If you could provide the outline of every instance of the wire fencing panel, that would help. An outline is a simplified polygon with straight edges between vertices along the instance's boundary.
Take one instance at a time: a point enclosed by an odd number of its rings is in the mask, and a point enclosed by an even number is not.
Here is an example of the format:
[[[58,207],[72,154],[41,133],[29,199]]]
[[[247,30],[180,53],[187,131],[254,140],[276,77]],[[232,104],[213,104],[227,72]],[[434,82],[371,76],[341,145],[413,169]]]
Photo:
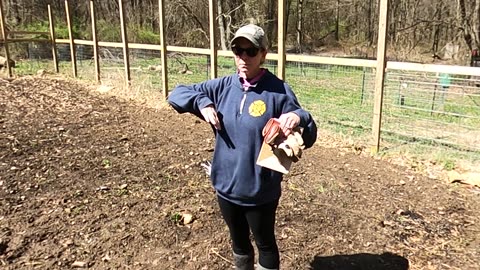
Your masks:
[[[102,83],[110,85],[119,86],[125,85],[126,81],[125,74],[124,55],[122,47],[113,47],[99,46],[98,49],[100,68],[100,75]],[[92,67],[92,73],[93,71],[93,65]]]
[[[149,95],[149,92],[162,92],[162,73],[163,67],[161,63],[161,59],[160,50],[148,49],[138,49],[129,49],[129,59],[131,75],[131,84],[129,88],[130,91],[135,91],[135,95]],[[186,84],[200,82],[209,79],[209,56],[189,53],[177,52],[168,52],[167,70],[168,74],[169,90],[178,84]],[[124,61],[122,48],[100,47],[100,53],[101,77],[102,83],[120,87],[125,82]]]
[[[46,42],[18,42],[16,43],[9,44],[10,53],[19,56],[16,58],[20,58],[15,64],[15,68],[14,72],[18,75],[27,75],[36,74],[37,72],[54,70],[54,65],[52,59],[52,47],[50,43]]]
[[[174,87],[179,84],[187,84],[196,83],[210,79],[210,70],[209,66],[210,60],[210,55],[203,55],[188,53],[173,52],[168,54],[167,58],[168,68],[168,78],[169,82],[170,90]]]
[[[94,50],[92,45],[75,45],[75,56],[77,63],[77,75],[80,79],[91,80],[95,80],[94,56]]]
[[[368,142],[371,137],[372,118],[373,108],[373,86],[375,73],[373,69],[364,67],[355,67],[305,63],[297,62],[288,62],[286,70],[286,81],[291,85],[301,104],[312,113],[321,129],[330,131],[351,138],[364,142]]]
[[[217,73],[219,77],[227,76],[228,75],[232,74],[236,71],[236,67],[234,58],[230,57],[220,56],[218,56],[217,63]]]
[[[163,67],[161,64],[161,55],[159,50],[135,49],[129,49],[129,59],[132,83],[130,87],[132,91],[136,91],[136,95],[149,95],[149,93],[162,92],[162,71]]]
[[[476,85],[479,79],[445,73],[412,72],[402,71],[390,71],[386,76],[383,121],[384,141],[395,144],[418,143],[436,146],[443,146],[461,150],[480,151],[480,89]]]
[[[110,47],[106,47],[98,46],[101,76],[105,82],[116,82],[120,81],[124,83],[125,77],[123,72],[124,68],[123,55],[122,48]],[[77,73],[78,79],[93,81],[95,80],[95,76],[94,49],[92,45],[83,45],[75,44],[75,55],[77,66]],[[70,45],[68,44],[57,44],[57,58],[59,62],[59,71],[66,76],[72,76],[72,63]]]

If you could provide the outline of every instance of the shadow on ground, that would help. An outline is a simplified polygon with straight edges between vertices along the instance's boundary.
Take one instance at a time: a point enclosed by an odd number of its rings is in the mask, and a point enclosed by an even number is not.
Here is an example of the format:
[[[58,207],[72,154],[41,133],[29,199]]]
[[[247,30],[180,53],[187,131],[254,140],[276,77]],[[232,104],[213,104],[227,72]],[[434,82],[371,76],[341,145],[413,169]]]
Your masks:
[[[311,269],[316,270],[409,270],[409,263],[407,259],[398,255],[390,253],[377,254],[359,253],[361,254],[343,255],[338,255],[325,257],[315,256],[314,260],[311,264]]]

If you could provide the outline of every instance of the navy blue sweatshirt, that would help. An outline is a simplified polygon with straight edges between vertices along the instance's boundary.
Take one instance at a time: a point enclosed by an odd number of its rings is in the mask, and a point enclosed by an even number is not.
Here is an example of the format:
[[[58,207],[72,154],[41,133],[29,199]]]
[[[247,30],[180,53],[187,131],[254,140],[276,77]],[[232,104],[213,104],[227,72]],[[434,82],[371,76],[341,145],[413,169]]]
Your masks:
[[[235,204],[246,206],[254,206],[272,202],[279,199],[281,195],[281,188],[282,174],[255,164],[263,141],[262,130],[269,118],[278,118],[282,113],[295,112],[300,118],[299,126],[304,128],[303,137],[306,148],[312,147],[317,137],[317,127],[311,115],[301,108],[295,95],[289,86],[273,74],[267,71],[256,84],[245,91],[240,81],[240,76],[236,74],[191,85],[179,85],[171,93],[168,98],[169,104],[179,113],[191,113],[203,119],[200,110],[213,103],[221,124],[221,130],[215,130],[216,140],[211,170],[211,177],[212,183],[219,196]]]

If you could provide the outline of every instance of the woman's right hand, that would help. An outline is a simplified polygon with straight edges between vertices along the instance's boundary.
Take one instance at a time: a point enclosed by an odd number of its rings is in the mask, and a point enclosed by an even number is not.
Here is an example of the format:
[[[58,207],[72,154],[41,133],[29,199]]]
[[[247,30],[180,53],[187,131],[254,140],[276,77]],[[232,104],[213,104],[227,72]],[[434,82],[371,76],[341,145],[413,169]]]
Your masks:
[[[217,113],[213,105],[214,104],[211,104],[202,109],[200,111],[206,122],[207,122],[214,126],[216,130],[221,130],[221,127],[220,122],[218,118]]]

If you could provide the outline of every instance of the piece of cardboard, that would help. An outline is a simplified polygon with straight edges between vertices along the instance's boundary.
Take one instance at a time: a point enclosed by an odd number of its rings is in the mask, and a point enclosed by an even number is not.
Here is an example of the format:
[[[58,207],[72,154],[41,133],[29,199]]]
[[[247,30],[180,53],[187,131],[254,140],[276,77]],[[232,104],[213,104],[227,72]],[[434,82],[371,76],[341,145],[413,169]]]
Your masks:
[[[260,166],[268,168],[279,172],[284,174],[288,174],[292,163],[292,160],[287,156],[283,150],[273,147],[263,142],[256,164]]]

